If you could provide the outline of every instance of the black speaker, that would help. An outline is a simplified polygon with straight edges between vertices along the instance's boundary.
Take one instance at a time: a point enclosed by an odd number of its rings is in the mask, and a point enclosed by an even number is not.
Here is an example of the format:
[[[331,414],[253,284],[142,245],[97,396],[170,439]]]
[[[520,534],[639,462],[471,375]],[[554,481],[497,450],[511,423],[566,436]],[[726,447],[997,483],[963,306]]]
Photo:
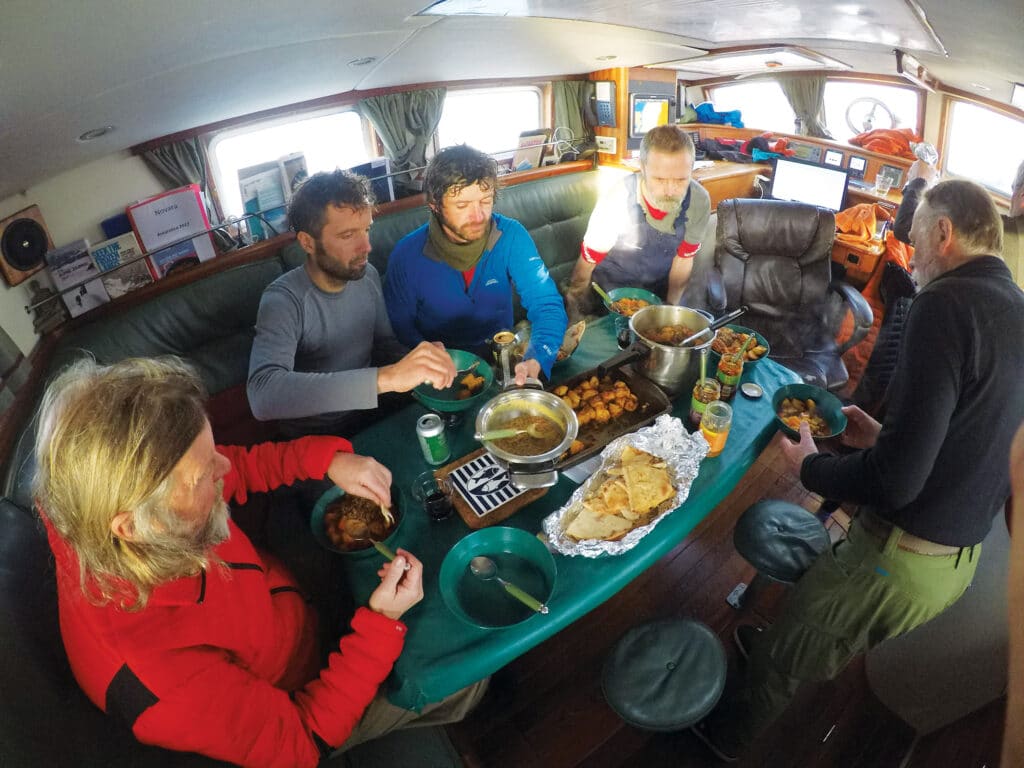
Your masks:
[[[22,282],[43,267],[45,254],[54,247],[38,206],[33,205],[0,221],[0,273],[11,287]]]

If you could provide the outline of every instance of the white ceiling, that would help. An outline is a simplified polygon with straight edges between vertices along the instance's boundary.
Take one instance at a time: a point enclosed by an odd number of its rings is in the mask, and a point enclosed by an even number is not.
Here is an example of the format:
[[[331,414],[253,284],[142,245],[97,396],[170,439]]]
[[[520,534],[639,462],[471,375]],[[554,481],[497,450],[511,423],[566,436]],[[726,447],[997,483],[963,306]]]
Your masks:
[[[1008,102],[1012,82],[1024,82],[1024,1],[985,0],[983,7],[958,0],[920,0],[920,5],[949,56],[928,52],[930,37],[907,25],[908,0],[850,0],[841,4],[810,0],[576,0],[503,0],[506,16],[423,16],[428,0],[309,0],[299,4],[246,0],[4,0],[0,8],[0,199],[75,166],[159,136],[257,111],[347,91],[438,81],[580,74],[610,66],[633,66],[676,61],[725,46],[771,42],[799,43],[864,71],[896,74],[890,37],[871,44],[821,39],[825,36],[865,37],[865,18],[894,34],[942,81],[969,91],[975,82],[990,86],[989,97]],[[804,38],[788,38],[784,26],[764,28],[764,18],[807,19],[796,26]],[[83,131],[109,124],[117,128],[107,136],[86,144],[75,140]],[[348,63],[363,57],[376,57],[371,65],[355,68]],[[472,0],[479,11],[495,0]],[[617,56],[612,62],[597,59],[604,54]]]

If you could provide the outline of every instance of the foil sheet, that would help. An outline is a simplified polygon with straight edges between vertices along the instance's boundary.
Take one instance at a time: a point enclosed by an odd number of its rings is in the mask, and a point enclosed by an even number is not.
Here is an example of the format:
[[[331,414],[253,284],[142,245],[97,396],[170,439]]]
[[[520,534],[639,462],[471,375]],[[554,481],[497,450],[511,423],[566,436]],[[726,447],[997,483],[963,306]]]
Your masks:
[[[678,418],[666,414],[658,417],[652,425],[613,440],[601,452],[602,462],[599,470],[575,490],[566,504],[546,517],[541,524],[550,546],[561,554],[593,558],[624,553],[632,549],[669,514],[683,504],[698,473],[700,464],[709,450],[708,444],[699,431],[691,435]],[[674,500],[666,511],[654,518],[649,524],[632,529],[621,539],[615,541],[595,540],[576,541],[564,533],[566,515],[580,504],[594,483],[603,479],[603,470],[610,466],[627,444],[665,460],[677,492]]]

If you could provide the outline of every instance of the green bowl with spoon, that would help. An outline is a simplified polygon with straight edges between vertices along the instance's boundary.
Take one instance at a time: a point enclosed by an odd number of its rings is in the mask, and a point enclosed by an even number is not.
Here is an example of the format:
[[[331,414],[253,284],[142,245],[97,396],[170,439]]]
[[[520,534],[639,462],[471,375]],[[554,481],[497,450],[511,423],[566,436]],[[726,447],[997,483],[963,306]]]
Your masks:
[[[521,529],[504,526],[494,526],[472,532],[456,543],[444,558],[439,575],[439,587],[444,603],[453,614],[468,625],[485,629],[499,629],[544,615],[543,609],[553,593],[556,579],[556,566],[552,554],[538,538]],[[493,577],[481,570],[482,560],[477,560],[477,574],[471,567],[471,562],[480,557],[493,561],[495,571]],[[539,605],[529,605],[513,591],[524,592],[528,602],[535,601]],[[514,590],[502,585],[499,578],[512,585]]]

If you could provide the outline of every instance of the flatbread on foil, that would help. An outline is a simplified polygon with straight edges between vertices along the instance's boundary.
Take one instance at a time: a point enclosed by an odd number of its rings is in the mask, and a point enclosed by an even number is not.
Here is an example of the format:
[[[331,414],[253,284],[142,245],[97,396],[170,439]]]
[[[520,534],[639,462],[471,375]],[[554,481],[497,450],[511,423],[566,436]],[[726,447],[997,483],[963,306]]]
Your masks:
[[[708,450],[707,442],[698,435],[690,435],[677,418],[663,414],[649,427],[614,440],[603,450],[601,468],[576,490],[566,504],[543,520],[543,528],[551,545],[562,554],[596,557],[605,554],[619,554],[632,548],[667,514],[684,502],[701,463]]]

